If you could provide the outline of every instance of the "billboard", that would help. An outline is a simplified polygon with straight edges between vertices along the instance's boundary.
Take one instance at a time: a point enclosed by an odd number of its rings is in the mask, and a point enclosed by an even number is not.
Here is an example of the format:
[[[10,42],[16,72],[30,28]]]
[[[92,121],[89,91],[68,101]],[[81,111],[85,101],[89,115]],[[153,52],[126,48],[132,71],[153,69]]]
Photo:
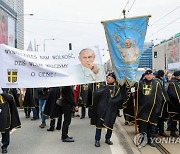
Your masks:
[[[177,39],[173,39],[172,41],[167,42],[167,59],[168,69],[171,69],[180,67],[179,64],[180,66],[179,61],[180,63],[180,38],[175,38]]]
[[[0,14],[0,44],[7,44],[8,42],[8,16],[6,15],[1,11]]]
[[[167,53],[168,59],[167,60],[168,64],[171,63],[175,63],[180,61],[180,55],[179,51],[180,49],[179,48],[180,38],[176,38],[178,39],[175,39],[167,43],[167,47],[168,45],[167,50],[168,48]]]
[[[7,15],[6,13],[1,10],[0,13],[0,44],[4,44],[8,45],[12,47],[15,47],[15,27],[16,29],[15,25],[15,21],[12,17]]]
[[[12,47],[15,47],[15,20],[14,20],[10,17],[8,17],[8,45]]]

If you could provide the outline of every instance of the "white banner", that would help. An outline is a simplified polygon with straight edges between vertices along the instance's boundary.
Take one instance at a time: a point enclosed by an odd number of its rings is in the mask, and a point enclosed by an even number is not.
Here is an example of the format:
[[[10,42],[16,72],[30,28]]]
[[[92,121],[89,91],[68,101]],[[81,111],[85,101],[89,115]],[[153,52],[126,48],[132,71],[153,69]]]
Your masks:
[[[100,82],[105,81],[105,74],[104,69],[98,48],[94,48],[83,50],[79,50],[73,51],[75,50],[53,52],[49,53],[41,52],[25,51],[21,50],[1,44],[0,47],[0,68],[1,72],[0,79],[0,87],[5,88],[26,88],[49,87],[64,86],[73,85]]]

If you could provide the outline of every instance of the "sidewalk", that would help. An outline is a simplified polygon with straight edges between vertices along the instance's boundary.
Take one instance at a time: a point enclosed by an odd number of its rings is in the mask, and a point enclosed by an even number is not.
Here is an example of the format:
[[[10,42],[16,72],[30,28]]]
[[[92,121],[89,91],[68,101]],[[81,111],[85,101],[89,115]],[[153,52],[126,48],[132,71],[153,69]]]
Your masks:
[[[124,124],[125,121],[123,116],[121,117],[117,117],[116,122],[116,123],[118,126],[121,132],[124,136],[125,139],[131,148],[131,150],[132,150],[134,154],[153,154],[153,153],[157,154],[161,154],[158,149],[154,148],[156,147],[152,147],[148,145],[147,145],[144,147],[140,149],[137,148],[133,141],[134,140],[135,132],[135,128],[132,124],[131,126],[127,125]]]

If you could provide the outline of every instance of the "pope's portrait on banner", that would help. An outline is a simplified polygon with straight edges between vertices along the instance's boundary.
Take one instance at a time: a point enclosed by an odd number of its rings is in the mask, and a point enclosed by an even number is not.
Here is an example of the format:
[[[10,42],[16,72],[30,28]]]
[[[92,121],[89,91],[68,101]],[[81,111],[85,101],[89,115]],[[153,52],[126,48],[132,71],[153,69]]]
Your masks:
[[[96,64],[95,61],[96,56],[94,51],[93,50],[89,48],[85,48],[79,52],[79,57],[80,64],[76,65],[74,69],[76,72],[75,74],[77,75],[79,81],[81,81],[83,83],[102,82],[105,77],[104,69],[102,64]]]
[[[136,42],[134,39],[133,45],[130,40],[131,39],[126,39],[124,43],[125,47],[126,48],[121,47],[120,43],[120,39],[117,35],[116,37],[116,45],[118,49],[119,50],[121,55],[124,60],[125,63],[128,64],[132,64],[136,62],[139,55],[139,50],[136,44]]]

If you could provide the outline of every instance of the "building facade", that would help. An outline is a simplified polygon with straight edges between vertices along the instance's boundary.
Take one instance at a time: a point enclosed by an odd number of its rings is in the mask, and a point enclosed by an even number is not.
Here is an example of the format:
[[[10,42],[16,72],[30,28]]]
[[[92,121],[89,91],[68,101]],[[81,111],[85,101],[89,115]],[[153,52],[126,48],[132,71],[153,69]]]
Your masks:
[[[155,46],[154,45],[153,52],[153,69],[157,70],[161,69],[166,70],[180,70],[180,33],[177,33],[175,36],[170,38],[170,39],[162,41],[161,43]]]
[[[0,35],[0,44],[6,44],[10,46],[15,47],[19,49],[23,49],[24,47],[24,1],[22,0],[0,0],[0,30],[2,31]]]
[[[152,52],[153,42],[145,42],[143,48],[142,56],[141,56],[138,68],[148,68],[152,69]]]

